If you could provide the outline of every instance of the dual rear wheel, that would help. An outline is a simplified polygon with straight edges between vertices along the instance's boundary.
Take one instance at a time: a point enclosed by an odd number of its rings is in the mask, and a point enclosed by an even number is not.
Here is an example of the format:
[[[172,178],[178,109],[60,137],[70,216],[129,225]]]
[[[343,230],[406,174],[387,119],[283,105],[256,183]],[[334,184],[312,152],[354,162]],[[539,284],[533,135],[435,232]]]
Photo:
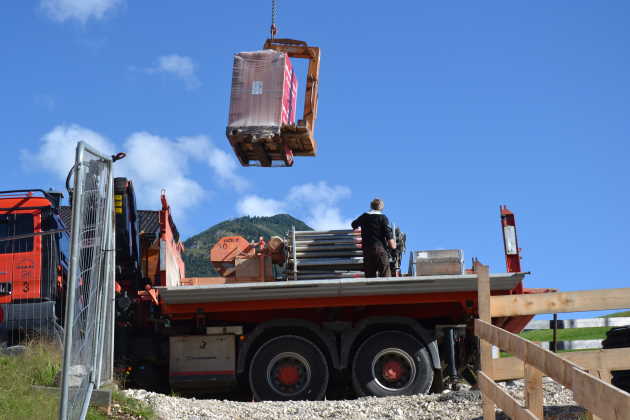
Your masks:
[[[352,365],[352,381],[355,392],[360,396],[375,396],[379,397],[390,396],[420,394],[427,393],[433,381],[433,370],[428,352],[424,344],[410,334],[399,331],[382,331],[371,336],[362,343],[355,354]]]
[[[329,375],[329,370],[326,358],[318,346],[305,338],[299,336],[285,335],[272,339],[261,346],[251,360],[249,372],[249,380],[255,400],[318,400],[323,399],[328,385]]]
[[[353,387],[358,396],[384,396],[407,395],[429,392],[433,379],[433,370],[428,352],[424,344],[410,334],[398,331],[382,331],[367,338],[357,349],[351,366]],[[255,400],[319,400],[324,398],[329,380],[329,367],[326,357],[318,346],[306,338],[292,335],[283,335],[268,341],[259,348],[250,362],[249,381]]]

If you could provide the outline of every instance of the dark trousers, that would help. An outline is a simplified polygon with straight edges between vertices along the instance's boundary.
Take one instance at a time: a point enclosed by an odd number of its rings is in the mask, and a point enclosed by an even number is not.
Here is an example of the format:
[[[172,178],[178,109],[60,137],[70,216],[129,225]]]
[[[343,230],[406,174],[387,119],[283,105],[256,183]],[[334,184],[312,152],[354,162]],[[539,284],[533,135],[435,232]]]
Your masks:
[[[364,265],[365,277],[372,278],[377,277],[391,277],[391,273],[389,263],[389,257],[384,248],[380,247],[374,247],[376,248],[364,249]]]

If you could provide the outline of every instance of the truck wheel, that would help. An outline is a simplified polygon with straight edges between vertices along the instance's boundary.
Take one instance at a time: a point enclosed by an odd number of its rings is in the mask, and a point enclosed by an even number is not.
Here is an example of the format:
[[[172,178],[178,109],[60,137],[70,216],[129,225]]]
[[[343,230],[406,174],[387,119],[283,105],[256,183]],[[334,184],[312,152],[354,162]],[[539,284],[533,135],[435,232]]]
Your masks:
[[[410,334],[398,331],[384,331],[372,335],[361,344],[354,357],[352,367],[352,380],[355,391],[359,396],[375,396],[379,397],[428,393],[433,380],[433,369],[427,349],[421,342]]]
[[[324,397],[327,387],[329,376],[328,364],[321,350],[312,342],[302,337],[289,335],[284,335],[273,339],[263,344],[255,354],[250,363],[249,374],[249,381],[255,400],[320,400]]]

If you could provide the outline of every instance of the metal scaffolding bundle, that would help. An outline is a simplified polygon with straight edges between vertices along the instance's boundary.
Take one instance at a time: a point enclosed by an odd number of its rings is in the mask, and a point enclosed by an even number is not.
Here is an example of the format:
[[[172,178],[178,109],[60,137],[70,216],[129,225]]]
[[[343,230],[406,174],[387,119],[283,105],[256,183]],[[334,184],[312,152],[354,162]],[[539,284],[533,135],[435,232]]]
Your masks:
[[[297,231],[293,228],[289,234],[287,243],[288,247],[287,260],[285,275],[287,279],[298,280],[331,279],[364,277],[361,237],[360,233],[352,230],[308,231]]]

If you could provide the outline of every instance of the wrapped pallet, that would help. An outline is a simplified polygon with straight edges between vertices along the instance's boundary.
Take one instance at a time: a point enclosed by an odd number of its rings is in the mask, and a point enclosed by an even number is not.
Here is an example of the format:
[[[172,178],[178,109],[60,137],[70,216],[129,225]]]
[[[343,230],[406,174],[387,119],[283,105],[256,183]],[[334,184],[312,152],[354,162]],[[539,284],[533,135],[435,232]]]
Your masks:
[[[294,124],[296,119],[297,81],[291,62],[286,53],[270,49],[252,52],[242,52],[235,55],[234,59],[228,129],[228,135],[237,133],[247,133],[260,138],[271,137],[280,133],[281,126]]]

